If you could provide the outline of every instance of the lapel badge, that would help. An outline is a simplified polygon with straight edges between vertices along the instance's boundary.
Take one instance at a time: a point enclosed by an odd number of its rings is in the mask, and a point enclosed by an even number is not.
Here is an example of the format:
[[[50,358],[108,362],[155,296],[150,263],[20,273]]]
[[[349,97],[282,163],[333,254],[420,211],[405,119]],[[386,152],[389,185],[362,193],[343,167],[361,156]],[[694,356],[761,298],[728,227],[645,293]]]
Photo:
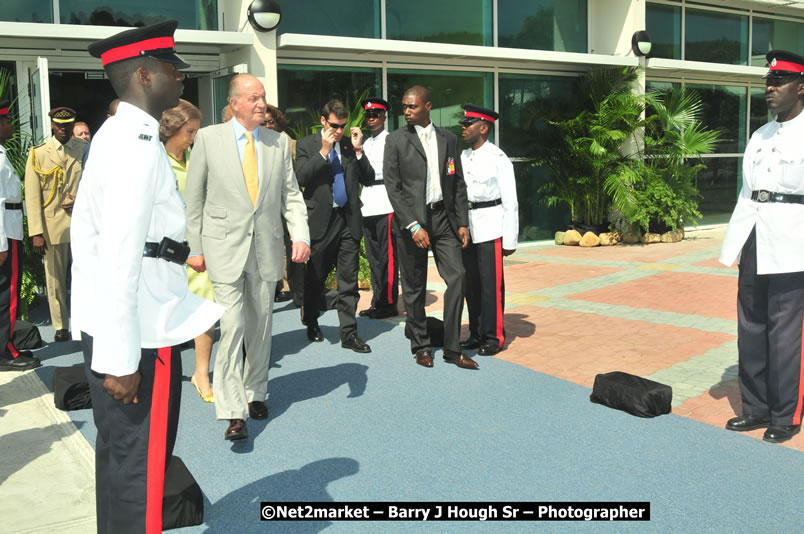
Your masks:
[[[455,173],[455,167],[454,158],[450,157],[448,160],[448,175],[454,175]]]

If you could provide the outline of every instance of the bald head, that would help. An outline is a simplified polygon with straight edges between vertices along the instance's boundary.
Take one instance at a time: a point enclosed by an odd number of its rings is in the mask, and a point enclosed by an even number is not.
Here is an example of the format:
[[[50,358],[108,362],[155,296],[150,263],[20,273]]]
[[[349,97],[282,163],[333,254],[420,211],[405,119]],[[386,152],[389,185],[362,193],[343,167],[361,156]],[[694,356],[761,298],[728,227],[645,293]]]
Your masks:
[[[257,78],[249,74],[239,74],[232,78],[229,87],[229,104],[232,110],[234,118],[250,131],[265,122],[267,104],[264,86]]]
[[[420,98],[424,104],[431,102],[430,90],[425,87],[417,85],[412,87],[411,87],[405,92],[405,96],[410,95],[416,96]]]
[[[408,125],[426,127],[430,124],[430,112],[432,104],[430,100],[430,93],[427,88],[420,86],[414,86],[405,91],[402,101],[402,106],[404,117]]]

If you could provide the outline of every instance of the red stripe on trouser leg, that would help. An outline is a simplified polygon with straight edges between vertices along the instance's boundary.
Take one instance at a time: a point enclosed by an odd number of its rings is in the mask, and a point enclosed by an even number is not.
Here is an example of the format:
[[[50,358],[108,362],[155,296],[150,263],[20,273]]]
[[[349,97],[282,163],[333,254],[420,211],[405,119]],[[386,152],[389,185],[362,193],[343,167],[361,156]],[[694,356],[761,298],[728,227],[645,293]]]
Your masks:
[[[9,314],[9,322],[10,326],[9,333],[9,340],[7,346],[8,350],[14,358],[18,357],[19,353],[12,343],[12,341],[15,326],[19,299],[18,290],[20,273],[18,256],[19,252],[18,246],[19,241],[15,239],[9,239],[9,253],[6,261],[11,261],[10,299]]]
[[[502,348],[504,341],[502,294],[502,285],[503,271],[501,238],[495,239],[495,284],[496,300],[495,304],[496,310],[496,336],[499,341],[499,347]]]
[[[388,293],[388,297],[387,301],[389,305],[393,305],[393,285],[395,268],[394,261],[394,253],[391,229],[393,213],[388,214],[388,229],[387,233],[388,243],[387,250],[388,248],[388,280],[387,285]]]
[[[155,368],[153,390],[151,404],[147,467],[146,530],[146,534],[157,534],[162,532],[162,507],[164,487],[168,417],[170,397],[170,383],[172,348],[159,348]]]
[[[803,399],[802,395],[804,391],[804,324],[802,324],[802,335],[801,358],[799,371],[800,371],[798,390],[798,395],[796,407],[793,416],[793,425],[797,425],[801,424],[801,419],[802,403]]]

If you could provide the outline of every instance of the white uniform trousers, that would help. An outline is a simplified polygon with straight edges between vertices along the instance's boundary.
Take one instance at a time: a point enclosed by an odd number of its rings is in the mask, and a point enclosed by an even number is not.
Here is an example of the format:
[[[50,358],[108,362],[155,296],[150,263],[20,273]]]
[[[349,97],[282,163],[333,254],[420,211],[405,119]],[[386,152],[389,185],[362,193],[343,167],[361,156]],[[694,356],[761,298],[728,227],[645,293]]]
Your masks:
[[[215,360],[213,386],[217,419],[248,419],[248,402],[265,400],[267,391],[271,349],[272,312],[276,282],[266,282],[261,279],[258,268],[253,242],[242,275],[232,283],[212,282],[216,302],[226,308],[220,320],[221,337]],[[243,359],[244,340],[246,355]]]

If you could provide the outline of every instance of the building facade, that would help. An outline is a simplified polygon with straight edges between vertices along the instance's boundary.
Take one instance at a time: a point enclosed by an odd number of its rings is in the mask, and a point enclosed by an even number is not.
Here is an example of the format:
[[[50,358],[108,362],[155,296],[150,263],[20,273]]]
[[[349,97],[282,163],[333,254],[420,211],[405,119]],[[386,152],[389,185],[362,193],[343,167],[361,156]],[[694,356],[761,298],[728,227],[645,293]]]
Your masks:
[[[250,0],[11,0],[0,7],[0,64],[13,72],[26,109],[31,109],[31,128],[41,137],[49,134],[44,112],[52,106],[69,105],[96,128],[105,116],[105,105],[114,97],[98,62],[85,51],[87,43],[119,31],[111,26],[143,25],[172,17],[180,20],[176,47],[192,66],[184,97],[200,105],[206,124],[219,122],[229,79],[234,73],[248,71],[264,80],[270,101],[278,105],[297,125],[308,124],[320,105],[333,96],[354,104],[366,90],[397,104],[406,87],[417,83],[431,88],[434,103],[433,120],[438,126],[455,127],[463,103],[471,102],[493,108],[502,114],[493,136],[515,163],[519,195],[521,240],[547,239],[569,219],[565,210],[542,205],[537,190],[550,174],[533,163],[529,132],[534,126],[529,111],[535,101],[561,110],[572,103],[573,78],[594,69],[644,65],[647,89],[660,91],[681,86],[695,89],[703,98],[706,125],[723,130],[725,140],[706,158],[707,168],[698,177],[704,223],[725,222],[739,192],[742,154],[751,133],[768,119],[764,98],[765,52],[775,47],[804,53],[804,4],[788,0],[715,0],[696,2],[681,0],[345,0],[337,3],[323,0],[280,0],[283,20],[276,31],[257,34],[245,20]],[[632,34],[647,29],[654,46],[649,58],[637,58],[631,50]],[[403,123],[398,107],[389,118],[390,130]]]

